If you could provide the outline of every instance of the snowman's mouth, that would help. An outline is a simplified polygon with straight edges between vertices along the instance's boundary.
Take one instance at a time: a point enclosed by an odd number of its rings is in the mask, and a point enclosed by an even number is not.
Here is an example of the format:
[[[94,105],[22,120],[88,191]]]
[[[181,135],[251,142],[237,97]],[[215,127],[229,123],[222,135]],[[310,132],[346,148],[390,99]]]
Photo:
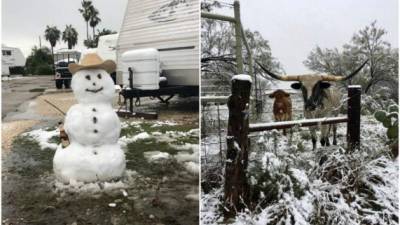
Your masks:
[[[86,91],[89,92],[95,93],[99,92],[103,90],[103,87],[102,87],[98,89],[88,89],[87,87]]]

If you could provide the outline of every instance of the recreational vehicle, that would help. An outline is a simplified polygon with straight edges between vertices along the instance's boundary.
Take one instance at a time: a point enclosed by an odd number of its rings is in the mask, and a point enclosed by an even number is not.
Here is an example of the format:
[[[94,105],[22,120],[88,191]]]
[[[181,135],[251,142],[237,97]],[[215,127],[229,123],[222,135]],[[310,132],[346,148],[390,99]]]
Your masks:
[[[160,95],[167,95],[171,97],[176,94],[183,96],[191,96],[198,95],[199,79],[199,63],[200,59],[199,50],[199,0],[128,0],[126,9],[116,48],[117,58],[117,77],[122,77],[120,82],[125,88],[124,97],[156,97],[163,101]]]
[[[97,47],[97,52],[100,57],[104,60],[112,60],[116,61],[116,49],[118,37],[118,34],[110,34],[108,35],[104,35],[99,37],[99,39]]]
[[[6,45],[2,45],[2,75],[10,75],[10,69],[12,69],[18,67],[24,67],[26,62],[26,59],[19,48],[4,46]]]
[[[99,56],[104,60],[111,60],[116,61],[116,47],[118,38],[118,34],[111,34],[107,35],[104,35],[99,37],[99,39],[96,51]],[[115,72],[111,74],[112,80],[113,78],[114,83],[116,83],[116,74]]]

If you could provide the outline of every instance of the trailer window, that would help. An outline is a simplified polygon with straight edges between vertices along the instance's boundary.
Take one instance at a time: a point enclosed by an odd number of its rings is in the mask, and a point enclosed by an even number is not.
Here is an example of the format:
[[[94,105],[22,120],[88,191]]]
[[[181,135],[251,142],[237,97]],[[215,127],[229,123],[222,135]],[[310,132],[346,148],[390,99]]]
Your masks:
[[[2,50],[2,55],[5,56],[11,56],[11,51],[9,50]]]

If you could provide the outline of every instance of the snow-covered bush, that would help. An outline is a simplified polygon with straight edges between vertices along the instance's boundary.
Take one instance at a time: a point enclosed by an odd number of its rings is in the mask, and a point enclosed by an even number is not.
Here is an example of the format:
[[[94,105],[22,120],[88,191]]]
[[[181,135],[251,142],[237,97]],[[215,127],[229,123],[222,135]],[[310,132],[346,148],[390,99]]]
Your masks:
[[[363,115],[367,115],[374,114],[376,111],[388,108],[390,105],[397,104],[394,100],[388,97],[385,93],[388,93],[388,91],[384,89],[380,90],[375,93],[370,95],[364,94],[362,95],[361,100],[361,106],[362,104],[361,113]]]
[[[221,186],[224,180],[223,177],[224,172],[219,164],[212,166],[202,167],[201,178],[201,187],[203,192],[207,194],[213,189],[218,188]]]
[[[398,161],[394,162],[386,157],[382,156],[365,164],[364,169],[360,171],[359,175],[355,183],[355,190],[356,195],[352,206],[357,210],[361,218],[361,224],[398,224],[399,220],[398,215],[399,207],[398,192],[398,188],[394,189],[391,187],[396,187],[398,184],[398,171],[399,173]]]
[[[392,188],[397,185],[393,176],[397,176],[398,172],[398,164],[391,162],[385,152],[377,150],[374,155],[364,154],[362,150],[351,154],[345,154],[344,149],[339,148],[335,151],[326,154],[321,157],[319,164],[311,174],[314,180],[311,191],[314,197],[314,210],[310,220],[310,224],[321,224],[332,225],[341,224],[345,225],[366,224],[398,224],[398,207],[397,190]],[[377,155],[381,155],[380,157],[376,158]]]
[[[202,197],[202,224],[219,224],[223,221],[228,224],[271,225],[371,225],[398,225],[398,175],[399,169],[398,160],[391,160],[390,152],[387,146],[386,128],[371,115],[362,117],[360,150],[349,153],[345,152],[346,142],[346,126],[339,126],[338,133],[339,146],[321,147],[313,151],[307,128],[293,128],[293,137],[283,136],[281,132],[274,131],[262,132],[251,137],[251,148],[249,157],[248,180],[251,186],[251,203],[245,211],[237,213],[235,218],[224,221],[222,216],[223,198],[223,180],[217,188],[212,189]]]

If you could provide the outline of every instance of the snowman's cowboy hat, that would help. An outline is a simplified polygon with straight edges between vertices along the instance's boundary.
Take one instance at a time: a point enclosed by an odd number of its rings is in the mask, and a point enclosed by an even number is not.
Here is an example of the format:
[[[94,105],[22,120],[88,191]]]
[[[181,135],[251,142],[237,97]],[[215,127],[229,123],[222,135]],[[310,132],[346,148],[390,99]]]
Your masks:
[[[88,53],[81,59],[79,64],[73,63],[69,64],[68,67],[69,71],[73,74],[74,74],[78,71],[88,69],[102,69],[110,73],[114,72],[116,69],[116,65],[114,61],[112,60],[107,60],[103,61],[103,59],[96,53]]]

